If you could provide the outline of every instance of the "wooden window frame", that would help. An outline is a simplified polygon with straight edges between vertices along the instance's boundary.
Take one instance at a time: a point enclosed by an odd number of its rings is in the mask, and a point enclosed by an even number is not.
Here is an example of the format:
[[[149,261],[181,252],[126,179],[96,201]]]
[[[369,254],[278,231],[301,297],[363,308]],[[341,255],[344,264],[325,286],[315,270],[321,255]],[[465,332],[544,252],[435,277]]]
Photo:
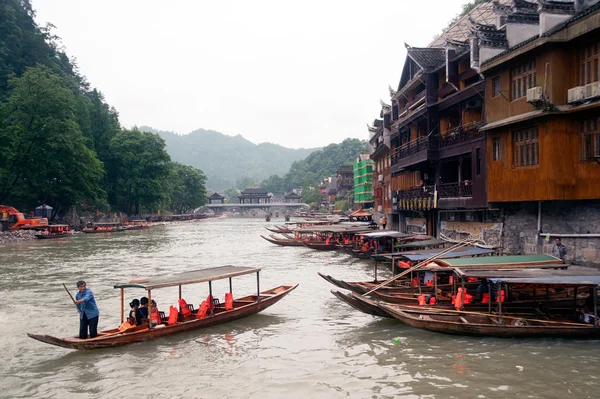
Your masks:
[[[494,136],[496,137],[492,137],[492,161],[497,161],[502,159],[502,154],[501,137],[499,136]]]
[[[600,41],[579,49],[579,62],[580,84],[582,86],[590,83],[599,81],[599,76],[600,72],[599,68],[600,60]]]
[[[595,158],[600,156],[600,118],[594,118],[581,121],[580,132],[580,162],[590,162],[595,160]]]
[[[501,83],[500,76],[498,76],[493,78],[492,79],[492,98],[499,97],[501,94]]]
[[[536,64],[535,60],[533,60],[511,69],[511,85],[512,89],[511,98],[514,101],[527,96],[527,90],[533,87],[536,87]]]
[[[534,167],[539,166],[540,161],[539,156],[539,135],[537,126],[512,132],[513,148],[513,168],[517,168]]]

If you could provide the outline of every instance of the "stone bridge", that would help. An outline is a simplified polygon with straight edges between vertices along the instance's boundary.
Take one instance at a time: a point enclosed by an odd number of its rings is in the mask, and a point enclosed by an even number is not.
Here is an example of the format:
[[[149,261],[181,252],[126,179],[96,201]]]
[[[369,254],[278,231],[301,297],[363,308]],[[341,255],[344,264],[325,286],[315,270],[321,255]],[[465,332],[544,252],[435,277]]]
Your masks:
[[[285,212],[292,212],[304,210],[307,211],[310,209],[309,205],[304,203],[275,203],[253,204],[238,204],[208,204],[196,209],[194,213],[201,213],[210,210],[214,212],[244,212],[254,210],[262,210],[266,212],[272,212],[276,211]]]

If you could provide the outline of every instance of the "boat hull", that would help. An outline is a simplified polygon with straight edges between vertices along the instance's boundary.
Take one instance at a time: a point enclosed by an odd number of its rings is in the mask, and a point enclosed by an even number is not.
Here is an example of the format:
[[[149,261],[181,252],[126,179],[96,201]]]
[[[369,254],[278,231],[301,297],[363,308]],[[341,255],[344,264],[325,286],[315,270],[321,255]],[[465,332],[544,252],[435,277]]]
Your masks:
[[[97,338],[83,340],[75,337],[59,338],[47,335],[26,334],[31,338],[45,343],[70,349],[85,350],[108,348],[132,344],[169,336],[182,332],[200,329],[243,318],[258,313],[276,303],[296,288],[299,284],[278,287],[262,292],[260,296],[261,300],[236,307],[232,310],[219,312],[202,319],[195,319],[178,323],[171,326],[157,327],[150,329],[144,329],[126,333],[119,333],[117,329],[100,332]],[[234,303],[250,298],[257,298],[255,296],[237,299]]]

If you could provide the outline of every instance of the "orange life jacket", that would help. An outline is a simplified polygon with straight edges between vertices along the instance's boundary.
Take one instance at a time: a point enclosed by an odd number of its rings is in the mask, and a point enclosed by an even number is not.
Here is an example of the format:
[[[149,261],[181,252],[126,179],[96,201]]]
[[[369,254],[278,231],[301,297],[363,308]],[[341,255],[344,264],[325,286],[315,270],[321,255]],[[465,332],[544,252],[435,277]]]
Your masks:
[[[462,308],[463,304],[463,290],[462,288],[458,288],[458,293],[455,298],[454,304],[456,309],[460,310]]]
[[[208,310],[208,305],[205,300],[201,304],[196,316],[196,319],[201,319],[206,317],[206,314]]]
[[[434,286],[434,284],[433,280],[430,280],[426,282],[426,286],[430,287]]]
[[[413,277],[412,280],[412,287],[418,287],[419,285],[419,279],[417,277]]]
[[[430,305],[435,305],[437,300],[435,299],[437,298],[434,297],[430,298],[429,306]]]
[[[162,324],[162,320],[160,316],[159,312],[157,308],[154,308],[151,314],[151,320],[152,322],[156,322],[156,324]]]
[[[170,311],[169,315],[168,322],[169,325],[173,325],[177,323],[178,319],[178,311],[175,307],[171,306],[170,307]]]
[[[504,290],[500,290],[499,294],[497,295],[496,302],[504,302],[505,300],[505,294]]]
[[[419,306],[423,306],[426,305],[426,296],[424,295],[419,295],[418,300],[418,302]]]
[[[407,269],[410,268],[410,262],[404,261],[399,261],[398,263],[398,267],[403,269]]]
[[[482,302],[480,303],[489,303],[489,293],[483,293],[482,296]]]
[[[127,320],[121,324],[118,329],[121,332],[125,332],[131,329],[136,327],[136,325],[129,322],[129,320]]]
[[[233,308],[233,297],[232,293],[226,293],[225,296],[225,309],[226,311],[234,309]]]
[[[179,306],[184,317],[192,315],[191,314],[191,310],[190,312],[189,306],[186,301],[182,298],[180,299],[179,300]]]

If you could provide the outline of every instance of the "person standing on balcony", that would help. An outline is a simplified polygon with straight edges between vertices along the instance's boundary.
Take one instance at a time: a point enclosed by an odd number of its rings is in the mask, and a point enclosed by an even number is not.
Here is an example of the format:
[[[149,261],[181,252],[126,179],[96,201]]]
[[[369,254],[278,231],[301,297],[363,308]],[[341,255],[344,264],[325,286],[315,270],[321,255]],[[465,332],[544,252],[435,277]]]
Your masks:
[[[387,218],[385,215],[381,217],[380,222],[382,226],[382,229],[385,230],[386,228],[387,222]]]

